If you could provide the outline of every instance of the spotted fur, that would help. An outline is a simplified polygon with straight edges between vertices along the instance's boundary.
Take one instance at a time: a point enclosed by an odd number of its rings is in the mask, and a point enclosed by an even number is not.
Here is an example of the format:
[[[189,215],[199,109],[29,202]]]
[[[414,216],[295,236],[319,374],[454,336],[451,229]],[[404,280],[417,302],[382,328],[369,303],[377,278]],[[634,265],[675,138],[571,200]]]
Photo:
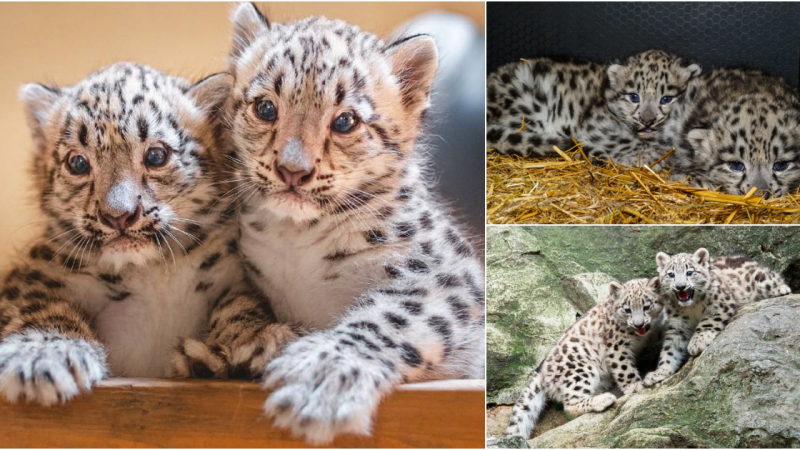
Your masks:
[[[649,344],[662,338],[663,314],[663,304],[658,293],[658,278],[648,279],[644,278],[629,281],[621,285],[615,282],[611,284],[608,298],[583,315],[567,330],[537,369],[533,380],[522,392],[515,405],[505,435],[510,436],[521,436],[526,439],[530,437],[537,419],[548,399],[563,403],[565,412],[575,418],[589,412],[601,412],[613,404],[617,397],[609,391],[616,384],[626,395],[642,390],[642,379],[636,367],[636,359],[641,350]]]
[[[277,317],[283,323],[302,324],[314,331],[290,344],[284,354],[267,365],[265,386],[274,390],[266,404],[266,412],[281,426],[315,443],[326,443],[339,433],[368,434],[379,401],[399,383],[443,378],[484,377],[484,274],[479,254],[432,192],[423,170],[428,166],[421,150],[420,134],[437,64],[438,52],[431,37],[419,35],[387,42],[340,21],[317,17],[286,24],[271,23],[251,4],[242,4],[233,12],[234,42],[230,67],[237,80],[227,109],[239,181],[238,192],[244,200],[240,218],[242,251],[250,279],[268,298]],[[333,130],[341,116],[355,118],[355,126],[345,133]]]
[[[684,119],[677,123],[673,134],[678,137],[672,178],[678,180],[689,178],[694,185],[733,194],[747,193],[753,186],[768,197],[781,195],[795,191],[800,185],[800,98],[796,89],[789,86],[780,78],[766,75],[756,71],[745,71],[734,69],[719,69],[692,80],[687,89],[687,101],[678,107],[679,116]]]
[[[663,301],[665,305],[666,330],[657,370],[648,374],[643,382],[647,386],[651,386],[665,379],[677,371],[683,363],[687,355],[696,356],[703,352],[714,339],[728,324],[740,306],[757,300],[791,294],[791,290],[784,282],[780,275],[743,256],[721,257],[711,261],[707,250],[701,247],[693,254],[683,253],[672,256],[659,252],[656,258]]]
[[[11,401],[22,399],[47,404],[63,402],[108,375],[154,377],[171,375],[170,352],[180,337],[200,337],[206,333],[212,320],[238,305],[228,299],[245,286],[236,239],[238,229],[221,175],[215,131],[220,109],[232,86],[232,77],[221,73],[193,84],[142,65],[119,62],[89,76],[74,86],[61,88],[29,83],[20,91],[36,147],[33,172],[45,225],[41,234],[15,262],[0,285],[0,392]],[[268,310],[266,306],[239,307],[239,314],[250,314],[251,309]],[[210,325],[224,327],[231,322],[226,319]]]
[[[698,66],[658,50],[651,50],[629,57],[618,64],[604,65],[587,62],[557,62],[546,57],[508,64],[490,75],[487,80],[487,146],[505,154],[541,156],[553,152],[554,145],[564,149],[573,147],[572,137],[584,143],[585,150],[594,157],[632,166],[653,163],[670,149],[662,130],[667,122],[676,118],[671,111],[682,99],[687,83],[701,72]]]

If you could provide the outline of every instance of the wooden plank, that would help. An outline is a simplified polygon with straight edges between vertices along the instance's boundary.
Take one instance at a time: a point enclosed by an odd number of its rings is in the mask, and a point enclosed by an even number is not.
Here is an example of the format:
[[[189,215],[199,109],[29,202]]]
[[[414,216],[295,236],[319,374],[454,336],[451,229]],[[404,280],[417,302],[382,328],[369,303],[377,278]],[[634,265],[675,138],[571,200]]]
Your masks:
[[[304,441],[292,438],[289,432],[273,428],[270,420],[263,416],[262,407],[267,394],[255,383],[219,380],[115,379],[105,381],[91,393],[74,399],[66,404],[48,408],[37,405],[13,404],[0,400],[0,447],[309,447]],[[371,437],[343,436],[336,439],[330,447],[447,447],[484,448],[484,412],[485,386],[483,380],[449,380],[403,385],[381,404]]]

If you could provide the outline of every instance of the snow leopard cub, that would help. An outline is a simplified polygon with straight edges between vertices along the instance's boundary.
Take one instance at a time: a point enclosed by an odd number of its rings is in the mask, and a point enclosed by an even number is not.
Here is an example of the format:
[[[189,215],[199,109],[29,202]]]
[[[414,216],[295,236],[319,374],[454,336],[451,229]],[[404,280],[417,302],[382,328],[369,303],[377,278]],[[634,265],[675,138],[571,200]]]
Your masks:
[[[678,370],[686,357],[686,353],[696,356],[702,353],[733,317],[740,306],[757,300],[791,294],[791,290],[777,273],[743,256],[721,257],[711,261],[707,250],[701,247],[693,254],[683,253],[671,256],[659,251],[656,257],[662,296],[665,307],[666,331],[657,369],[646,376],[644,385],[651,386],[667,378]]]
[[[601,412],[613,404],[617,397],[609,391],[615,382],[626,395],[642,390],[642,379],[636,367],[637,356],[649,344],[661,338],[663,304],[659,295],[658,278],[630,280],[623,284],[612,282],[607,300],[594,307],[567,330],[537,369],[535,377],[523,391],[513,408],[511,417],[505,434],[521,436],[526,439],[530,437],[537,419],[548,399],[563,403],[565,412],[574,417],[590,412]]]
[[[710,189],[717,189],[730,194],[742,194],[755,187],[768,198],[789,193],[800,187],[800,99],[797,90],[787,85],[781,78],[766,75],[757,71],[746,71],[735,69],[719,69],[692,80],[687,89],[687,100],[677,107],[682,120],[676,123],[673,133],[678,136],[672,178],[681,181],[688,176],[694,185]]]
[[[227,110],[242,199],[240,246],[250,278],[264,292],[280,322],[306,324],[313,332],[296,340],[266,368],[265,386],[274,390],[264,407],[277,424],[315,443],[329,442],[338,433],[368,434],[379,401],[399,383],[444,378],[484,378],[484,278],[482,261],[460,227],[434,196],[423,173],[427,164],[417,144],[438,62],[438,51],[430,36],[415,35],[389,43],[344,22],[317,17],[286,24],[271,23],[252,4],[241,4],[233,12],[234,34],[230,68],[237,80]]]
[[[41,213],[47,220],[41,235],[13,265],[0,287],[0,393],[10,401],[25,400],[47,405],[66,401],[108,375],[154,377],[171,375],[170,351],[181,336],[200,336],[209,329],[208,317],[235,311],[264,316],[260,306],[227,300],[241,287],[244,276],[236,252],[237,224],[227,201],[219,201],[226,190],[217,173],[215,132],[220,110],[234,82],[228,74],[217,74],[193,84],[142,65],[119,62],[89,76],[74,86],[59,88],[30,83],[20,90],[36,149],[33,168]],[[213,325],[222,328],[239,327],[226,317]]]
[[[653,163],[671,148],[671,139],[663,135],[664,125],[676,117],[671,111],[681,101],[687,83],[701,72],[700,67],[658,50],[651,50],[629,57],[618,64],[604,65],[593,63],[557,62],[547,58],[538,58],[501,67],[487,78],[487,145],[502,153],[524,156],[552,154],[554,144],[563,149],[573,147],[572,138],[584,143],[586,152],[598,158],[632,166]]]

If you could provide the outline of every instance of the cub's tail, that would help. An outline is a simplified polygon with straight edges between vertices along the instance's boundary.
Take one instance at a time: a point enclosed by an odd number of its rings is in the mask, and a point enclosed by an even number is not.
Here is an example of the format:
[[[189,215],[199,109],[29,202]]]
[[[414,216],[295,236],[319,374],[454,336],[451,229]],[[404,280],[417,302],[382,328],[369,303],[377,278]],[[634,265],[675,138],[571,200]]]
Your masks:
[[[526,440],[530,437],[537,419],[544,407],[546,402],[546,398],[542,383],[541,375],[537,372],[530,383],[522,392],[519,398],[513,408],[511,417],[505,433],[506,436],[521,436]]]

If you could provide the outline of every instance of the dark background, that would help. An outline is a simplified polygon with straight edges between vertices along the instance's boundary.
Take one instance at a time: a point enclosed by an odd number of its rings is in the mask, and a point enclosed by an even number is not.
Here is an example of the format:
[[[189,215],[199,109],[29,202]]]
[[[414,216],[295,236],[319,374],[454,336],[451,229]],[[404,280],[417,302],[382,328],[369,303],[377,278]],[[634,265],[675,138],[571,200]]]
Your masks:
[[[605,62],[650,49],[659,49],[693,60],[706,69],[719,66],[756,68],[782,77],[796,87],[800,70],[800,3],[705,3],[654,2],[610,3],[487,2],[487,74],[504,64],[528,57],[543,56],[567,56]]]

